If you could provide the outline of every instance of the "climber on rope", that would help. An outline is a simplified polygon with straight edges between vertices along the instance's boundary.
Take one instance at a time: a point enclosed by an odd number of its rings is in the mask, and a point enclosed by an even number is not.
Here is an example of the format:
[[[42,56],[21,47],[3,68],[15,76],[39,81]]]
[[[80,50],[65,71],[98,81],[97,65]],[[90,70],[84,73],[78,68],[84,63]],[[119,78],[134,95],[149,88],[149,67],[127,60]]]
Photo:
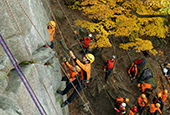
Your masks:
[[[128,73],[131,79],[131,83],[133,83],[135,78],[137,75],[138,70],[137,69],[137,65],[134,63],[132,63],[130,69],[129,67]]]
[[[148,104],[147,107],[149,107],[147,114],[148,115],[156,115],[157,113],[158,110],[160,114],[162,114],[161,110],[158,108],[160,108],[160,104],[158,103],[154,104]]]
[[[92,39],[93,41],[92,34],[89,34],[88,36],[81,39],[80,38],[80,42],[83,46],[83,48],[84,54],[90,53],[89,52],[89,45],[91,41]]]
[[[118,108],[121,104],[126,102],[127,104],[129,102],[129,98],[118,97],[116,100],[116,108]]]
[[[114,108],[119,114],[120,115],[126,115],[126,110],[125,106],[126,108],[126,103],[122,103],[119,107],[119,109],[115,108]]]
[[[69,68],[70,69],[69,72],[68,77],[69,75],[69,79],[68,80],[67,76],[62,77],[62,80],[60,81],[66,81],[66,86],[71,82],[73,82],[76,78],[77,77],[79,76],[79,73],[81,69],[77,64],[75,67],[69,64],[69,63],[64,56],[63,58],[62,56],[62,59],[65,65],[67,65]]]
[[[47,28],[50,35],[50,43],[51,43],[49,47],[52,49],[53,49],[53,38],[55,31],[56,23],[54,21],[50,21],[49,23],[48,21]],[[44,46],[47,47],[49,46]]]
[[[153,90],[153,86],[151,84],[145,83],[138,83],[137,86],[138,86],[140,91],[143,93],[146,91],[148,91],[146,95],[146,96],[148,99]]]
[[[134,106],[130,108],[129,113],[128,115],[136,115],[137,111],[137,107],[135,106]]]
[[[90,53],[86,54],[83,58],[83,63],[80,62],[75,56],[72,51],[69,51],[70,56],[72,57],[76,64],[77,65],[81,68],[81,72],[80,70],[81,76],[80,75],[79,79],[77,79],[72,82],[74,85],[75,87],[77,84],[76,90],[77,88],[77,92],[74,88],[74,90],[70,97],[65,101],[61,104],[61,107],[63,107],[68,104],[72,102],[73,100],[82,89],[87,88],[87,84],[89,83],[91,71],[91,63],[93,63],[95,59],[95,57],[91,54]],[[62,91],[58,90],[57,93],[64,95],[65,94],[72,88],[73,88],[73,86],[71,83]]]
[[[145,94],[142,94],[138,99],[138,105],[137,109],[139,113],[139,115],[141,115],[143,110],[145,107],[145,106],[148,102],[147,98]]]
[[[112,71],[114,67],[116,57],[113,55],[111,59],[107,60],[107,62],[105,63],[104,70],[105,74],[106,72],[105,77],[105,83],[107,83],[107,80]]]

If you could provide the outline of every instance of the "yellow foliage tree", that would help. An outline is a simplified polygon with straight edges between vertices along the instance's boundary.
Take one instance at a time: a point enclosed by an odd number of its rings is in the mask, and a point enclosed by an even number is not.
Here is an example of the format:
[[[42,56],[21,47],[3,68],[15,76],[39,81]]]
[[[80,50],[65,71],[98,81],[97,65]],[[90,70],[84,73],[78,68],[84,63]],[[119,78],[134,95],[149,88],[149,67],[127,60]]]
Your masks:
[[[96,43],[92,43],[91,49],[93,47],[110,47],[111,45],[107,37],[110,35],[114,35],[115,37],[120,36],[129,36],[133,40],[142,36],[155,36],[159,38],[165,38],[168,32],[168,26],[163,23],[167,20],[164,18],[159,17],[147,18],[139,18],[135,15],[131,14],[130,11],[134,11],[139,14],[142,15],[157,15],[161,13],[159,11],[155,11],[152,6],[147,6],[140,0],[134,0],[128,1],[130,0],[83,0],[81,4],[83,12],[85,12],[83,14],[88,16],[93,21],[91,22],[83,20],[76,20],[75,23],[77,25],[81,25],[81,26],[86,28],[92,32],[96,32],[98,33],[96,37],[96,39],[100,39]]]

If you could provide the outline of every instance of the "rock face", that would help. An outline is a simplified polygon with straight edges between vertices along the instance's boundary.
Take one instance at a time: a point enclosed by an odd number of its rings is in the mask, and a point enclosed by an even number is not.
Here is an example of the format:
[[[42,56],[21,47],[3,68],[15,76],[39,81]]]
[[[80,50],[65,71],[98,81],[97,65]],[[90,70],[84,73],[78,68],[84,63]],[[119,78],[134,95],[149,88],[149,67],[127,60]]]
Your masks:
[[[0,27],[0,32],[3,37],[7,43],[14,56],[18,62],[22,65],[21,67],[23,72],[37,97],[48,115],[67,115],[69,114],[68,110],[68,106],[61,108],[61,102],[67,98],[66,95],[62,96],[55,93],[58,88],[60,88],[61,82],[61,76],[62,78],[60,67],[58,63],[58,59],[54,58],[52,54],[53,52],[57,56],[55,51],[50,52],[49,48],[41,47],[45,44],[39,35],[34,27],[24,13],[21,8],[17,1],[8,0],[8,2],[20,28],[22,32],[23,39],[14,21],[5,1],[0,2],[0,15],[1,13],[0,22],[1,26]],[[39,111],[32,99],[25,86],[18,74],[14,68],[8,57],[5,53],[1,45],[0,46],[0,115],[40,115]],[[20,3],[27,13],[37,29],[45,41],[49,44],[50,42],[49,38],[50,38],[46,25],[51,19],[49,9],[48,11],[47,5],[45,0],[20,0]],[[36,63],[34,64],[32,63],[30,54],[27,49],[27,46]],[[52,101],[57,111],[56,113],[52,103]],[[25,46],[24,40],[27,42]]]

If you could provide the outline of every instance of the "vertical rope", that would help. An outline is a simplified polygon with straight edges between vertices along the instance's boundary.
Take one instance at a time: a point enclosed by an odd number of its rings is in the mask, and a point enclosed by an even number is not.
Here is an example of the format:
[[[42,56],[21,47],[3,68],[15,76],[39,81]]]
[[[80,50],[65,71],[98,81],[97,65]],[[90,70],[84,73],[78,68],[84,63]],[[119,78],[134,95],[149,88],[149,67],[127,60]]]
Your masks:
[[[18,68],[13,60],[10,55],[2,40],[3,38],[1,34],[0,35],[1,39],[0,37],[0,42],[2,46],[9,58],[11,62],[15,68],[17,72],[25,86],[30,95],[38,109],[41,115],[43,115],[43,114],[39,106],[33,96],[30,90],[29,89],[29,88],[26,83],[21,74]]]

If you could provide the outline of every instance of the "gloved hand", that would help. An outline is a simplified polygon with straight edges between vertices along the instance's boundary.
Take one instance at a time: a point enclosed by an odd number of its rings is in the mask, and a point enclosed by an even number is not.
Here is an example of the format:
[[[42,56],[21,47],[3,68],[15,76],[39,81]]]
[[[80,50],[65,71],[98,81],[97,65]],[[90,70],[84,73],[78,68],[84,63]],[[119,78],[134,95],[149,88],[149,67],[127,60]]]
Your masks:
[[[64,57],[61,59],[65,62],[66,62],[66,58]]]
[[[104,67],[104,72],[106,72],[106,69]]]
[[[113,108],[116,110],[118,108]]]
[[[75,59],[76,58],[72,51],[69,52],[69,53],[72,58]]]

